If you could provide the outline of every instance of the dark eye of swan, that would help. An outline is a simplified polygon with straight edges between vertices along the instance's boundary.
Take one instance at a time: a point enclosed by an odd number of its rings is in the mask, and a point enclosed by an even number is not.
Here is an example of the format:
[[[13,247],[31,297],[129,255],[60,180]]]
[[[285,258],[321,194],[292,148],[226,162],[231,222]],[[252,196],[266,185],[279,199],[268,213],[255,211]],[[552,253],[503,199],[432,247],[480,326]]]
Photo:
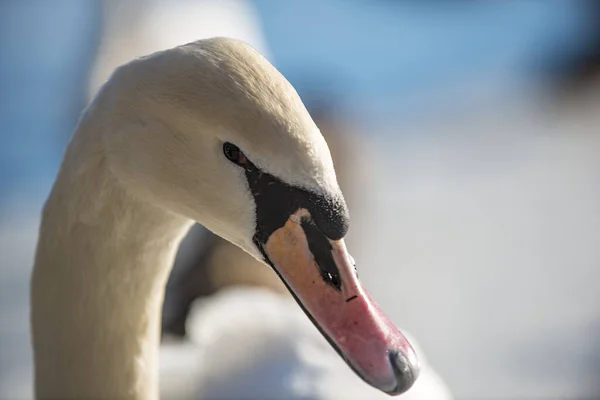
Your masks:
[[[224,154],[229,160],[238,165],[243,166],[247,165],[248,161],[246,157],[242,151],[236,146],[231,143],[227,142],[223,144],[223,150]]]

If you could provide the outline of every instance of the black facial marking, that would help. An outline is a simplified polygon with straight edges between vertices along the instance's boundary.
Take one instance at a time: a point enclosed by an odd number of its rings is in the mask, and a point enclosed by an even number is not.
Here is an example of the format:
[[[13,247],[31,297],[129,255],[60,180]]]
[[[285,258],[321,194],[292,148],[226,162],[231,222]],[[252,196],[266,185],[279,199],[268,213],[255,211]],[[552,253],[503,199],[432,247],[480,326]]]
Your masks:
[[[341,292],[341,280],[339,272],[335,264],[328,239],[338,240],[344,237],[347,232],[349,223],[349,213],[342,197],[336,198],[311,192],[305,189],[293,186],[268,173],[263,172],[244,156],[244,165],[232,160],[236,164],[244,168],[249,187],[255,201],[256,209],[256,225],[253,240],[255,244],[263,254],[267,262],[271,264],[263,248],[271,234],[276,230],[283,227],[292,214],[301,208],[307,209],[312,219],[302,219],[301,224],[307,238],[309,248],[325,282]],[[235,158],[230,154],[240,152],[237,147],[229,143],[225,143],[224,150],[228,159]]]
[[[327,238],[321,233],[319,229],[311,220],[303,219],[301,222],[301,226],[307,238],[309,249],[313,256],[321,274],[321,276],[325,282],[335,288],[336,290],[341,291],[341,280],[339,271],[333,259],[331,245]]]
[[[292,214],[301,208],[307,209],[321,234],[332,240],[338,240],[344,237],[347,232],[349,224],[349,214],[343,198],[335,198],[321,194],[314,193],[302,188],[296,187],[286,183],[271,174],[265,173],[248,160],[244,167],[247,180],[256,205],[256,213],[257,221],[254,241],[263,246],[273,232],[283,226]]]

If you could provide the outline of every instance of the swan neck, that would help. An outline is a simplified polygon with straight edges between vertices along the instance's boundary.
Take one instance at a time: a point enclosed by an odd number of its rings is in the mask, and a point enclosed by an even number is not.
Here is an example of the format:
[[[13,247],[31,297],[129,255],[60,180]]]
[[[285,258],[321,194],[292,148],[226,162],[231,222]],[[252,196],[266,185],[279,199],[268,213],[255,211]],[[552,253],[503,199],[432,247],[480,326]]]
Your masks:
[[[35,368],[35,390],[37,398],[73,398],[154,399],[158,397],[157,355],[159,343],[161,310],[166,282],[178,244],[190,225],[190,221],[136,198],[110,172],[99,141],[91,123],[84,118],[67,151],[60,172],[43,212],[31,287],[31,315]]]

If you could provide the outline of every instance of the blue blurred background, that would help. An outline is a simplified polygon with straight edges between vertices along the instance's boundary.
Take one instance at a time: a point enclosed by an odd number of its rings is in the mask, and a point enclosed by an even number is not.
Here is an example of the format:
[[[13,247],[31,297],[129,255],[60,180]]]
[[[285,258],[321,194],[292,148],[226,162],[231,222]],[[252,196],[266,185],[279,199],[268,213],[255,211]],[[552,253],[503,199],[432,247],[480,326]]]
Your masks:
[[[365,281],[396,323],[410,330],[457,398],[600,398],[600,184],[600,90],[598,68],[600,10],[595,1],[558,0],[501,2],[460,0],[398,1],[296,0],[292,1],[112,0],[3,0],[0,5],[0,336],[0,393],[9,399],[22,393],[7,384],[29,379],[30,357],[27,341],[27,285],[40,210],[58,169],[63,152],[83,108],[116,66],[147,53],[205,37],[221,35],[242,38],[257,47],[295,86],[310,110],[325,105],[345,127],[337,140],[357,144],[347,156],[347,190],[359,194],[352,210],[355,219],[350,238]]]

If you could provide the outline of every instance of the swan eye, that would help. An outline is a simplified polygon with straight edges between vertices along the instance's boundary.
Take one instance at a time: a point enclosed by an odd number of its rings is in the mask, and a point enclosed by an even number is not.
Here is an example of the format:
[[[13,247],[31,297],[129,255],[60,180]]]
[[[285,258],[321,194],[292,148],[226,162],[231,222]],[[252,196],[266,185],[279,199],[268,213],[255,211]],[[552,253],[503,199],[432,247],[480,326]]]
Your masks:
[[[248,162],[248,160],[242,151],[236,146],[226,141],[223,146],[223,151],[226,158],[236,164],[241,166],[245,166]]]

